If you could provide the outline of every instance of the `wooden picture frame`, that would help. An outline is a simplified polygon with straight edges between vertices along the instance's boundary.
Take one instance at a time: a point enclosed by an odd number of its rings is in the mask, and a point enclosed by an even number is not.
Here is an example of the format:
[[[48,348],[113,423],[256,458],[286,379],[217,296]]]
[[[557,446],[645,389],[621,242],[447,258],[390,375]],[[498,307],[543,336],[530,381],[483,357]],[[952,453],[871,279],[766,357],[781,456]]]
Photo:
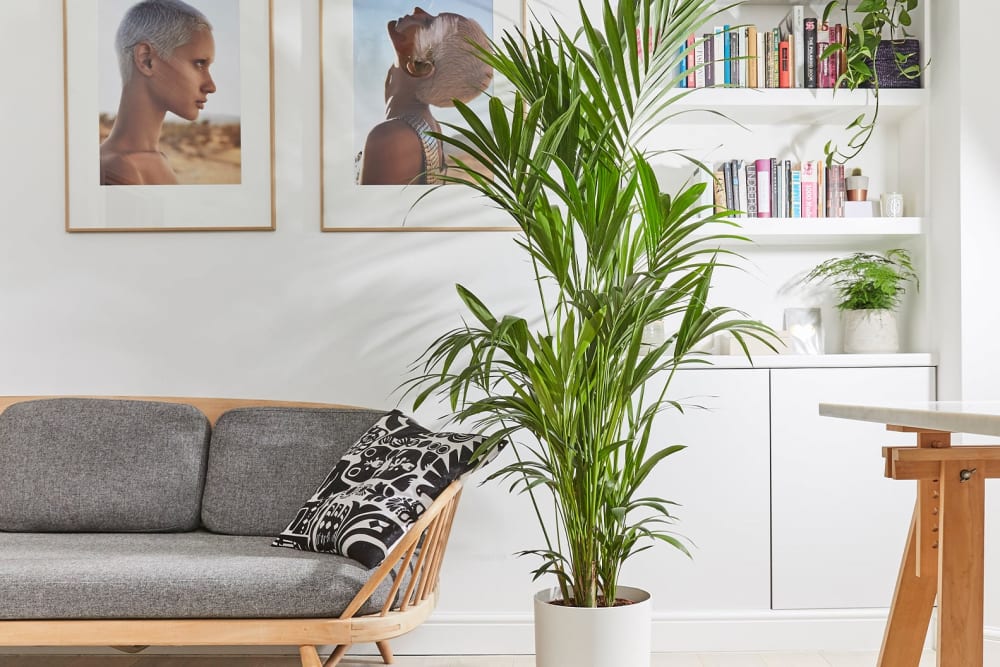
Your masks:
[[[140,0],[63,0],[65,159],[65,227],[68,232],[181,231],[269,231],[275,228],[273,53],[273,0],[186,0],[202,17],[172,16],[171,21],[196,21],[184,24],[190,35],[186,41],[166,48],[138,28],[129,33],[123,18]],[[137,41],[132,45],[117,45],[119,33]]]
[[[517,231],[511,220],[468,188],[453,184],[435,189],[433,185],[357,185],[361,156],[368,130],[385,119],[384,103],[386,73],[396,56],[386,29],[388,22],[415,12],[413,0],[320,0],[321,101],[321,229],[328,232],[385,231],[405,232],[428,231]],[[430,0],[419,5],[430,14],[453,13],[476,20],[490,39],[498,42],[506,30],[524,25],[525,0]],[[504,82],[494,79],[491,90],[468,103],[484,112],[489,95],[504,95]],[[455,110],[430,107],[436,120],[443,123],[464,123]]]

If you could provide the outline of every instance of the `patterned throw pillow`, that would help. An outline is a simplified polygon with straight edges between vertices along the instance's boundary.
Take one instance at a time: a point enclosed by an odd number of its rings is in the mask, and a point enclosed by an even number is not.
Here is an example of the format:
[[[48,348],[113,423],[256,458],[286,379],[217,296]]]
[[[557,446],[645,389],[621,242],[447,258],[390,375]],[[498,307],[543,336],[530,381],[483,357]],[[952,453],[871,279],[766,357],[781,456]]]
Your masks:
[[[431,432],[396,409],[380,418],[346,453],[284,531],[274,540],[273,545],[311,551],[334,553],[349,557],[370,568],[377,567],[409,528],[450,483],[492,459],[496,451],[472,465],[471,456],[487,437],[481,435]]]

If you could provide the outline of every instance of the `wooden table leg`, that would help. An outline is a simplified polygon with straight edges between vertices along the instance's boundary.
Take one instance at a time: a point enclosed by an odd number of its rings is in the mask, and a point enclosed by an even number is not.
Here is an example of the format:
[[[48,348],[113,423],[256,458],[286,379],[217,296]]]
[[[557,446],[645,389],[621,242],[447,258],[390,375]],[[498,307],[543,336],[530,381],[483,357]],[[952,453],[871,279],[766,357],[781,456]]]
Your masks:
[[[938,654],[938,667],[983,667],[984,510],[986,461],[943,461],[941,477],[941,537],[939,575],[940,580]]]
[[[929,624],[938,585],[938,533],[937,529],[939,492],[937,480],[920,480],[918,484],[917,500],[903,557],[878,661],[879,667],[918,667]]]

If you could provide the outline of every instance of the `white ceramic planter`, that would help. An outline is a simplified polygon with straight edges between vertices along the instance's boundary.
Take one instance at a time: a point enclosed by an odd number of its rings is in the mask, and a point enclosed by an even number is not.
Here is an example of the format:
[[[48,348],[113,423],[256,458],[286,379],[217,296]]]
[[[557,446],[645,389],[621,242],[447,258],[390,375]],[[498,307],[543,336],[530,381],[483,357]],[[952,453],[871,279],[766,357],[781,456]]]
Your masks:
[[[863,354],[894,353],[899,351],[899,343],[896,313],[890,310],[867,309],[869,310],[848,310],[842,311],[844,329],[843,344],[845,353]]]
[[[649,667],[651,652],[651,603],[649,593],[637,588],[619,586],[617,596],[634,602],[630,605],[608,608],[580,608],[549,604],[550,600],[562,598],[558,588],[543,590],[534,596],[534,606],[536,667]]]

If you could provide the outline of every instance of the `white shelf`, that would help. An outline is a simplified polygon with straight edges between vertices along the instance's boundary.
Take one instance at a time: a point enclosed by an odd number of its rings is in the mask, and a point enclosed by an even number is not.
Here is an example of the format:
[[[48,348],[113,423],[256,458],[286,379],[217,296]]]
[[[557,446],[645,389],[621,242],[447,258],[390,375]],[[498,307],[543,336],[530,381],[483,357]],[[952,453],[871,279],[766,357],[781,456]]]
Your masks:
[[[924,219],[919,217],[908,217],[890,218],[877,217],[873,218],[766,218],[760,219],[738,218],[734,220],[741,226],[714,225],[702,235],[717,233],[742,236],[750,239],[752,243],[761,246],[786,245],[843,245],[855,243],[870,243],[882,240],[899,241],[920,237],[924,232]],[[733,240],[721,242],[726,247],[748,247],[745,242]]]
[[[692,124],[714,124],[736,122],[743,124],[842,124],[850,122],[860,114],[874,111],[873,93],[869,90],[788,89],[704,88],[694,90],[670,106],[672,110],[685,112],[675,116],[670,122]],[[926,89],[882,89],[879,94],[879,122],[893,123],[923,108],[927,100]]]
[[[719,369],[732,369],[803,368],[871,368],[894,367],[921,367],[936,366],[936,360],[931,353],[898,353],[896,354],[838,354],[804,355],[779,354],[757,355],[753,357],[753,365],[742,355],[706,355],[700,358],[707,360],[710,364],[695,363],[683,366],[684,369],[706,370]]]

